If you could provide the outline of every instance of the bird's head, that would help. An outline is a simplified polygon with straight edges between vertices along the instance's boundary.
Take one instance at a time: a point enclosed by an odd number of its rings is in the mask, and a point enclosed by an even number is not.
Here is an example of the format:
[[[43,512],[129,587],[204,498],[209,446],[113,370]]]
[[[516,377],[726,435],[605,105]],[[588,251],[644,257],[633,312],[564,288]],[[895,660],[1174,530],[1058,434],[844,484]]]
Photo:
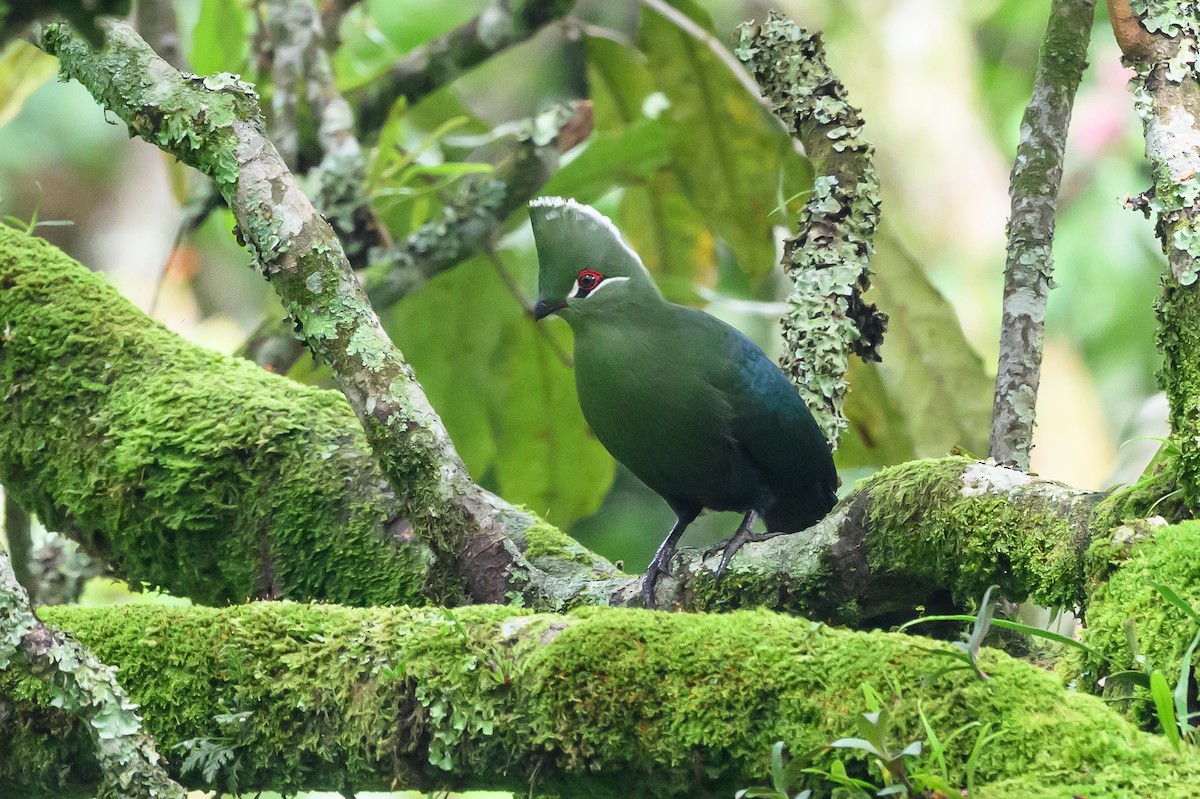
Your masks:
[[[530,202],[529,209],[539,261],[539,294],[535,310],[537,320],[556,313],[569,322],[603,314],[643,299],[660,299],[661,295],[637,254],[626,244],[612,222],[593,208],[570,199],[555,197],[539,197]]]

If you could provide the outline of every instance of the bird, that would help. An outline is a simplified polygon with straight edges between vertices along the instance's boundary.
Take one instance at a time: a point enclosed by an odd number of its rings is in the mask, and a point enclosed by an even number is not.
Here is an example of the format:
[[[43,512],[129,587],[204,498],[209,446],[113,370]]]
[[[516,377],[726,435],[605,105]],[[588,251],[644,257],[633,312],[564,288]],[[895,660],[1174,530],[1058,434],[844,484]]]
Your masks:
[[[708,552],[724,549],[716,575],[719,580],[736,552],[745,542],[805,530],[824,517],[837,503],[838,479],[829,444],[802,398],[776,363],[737,329],[702,311],[667,301],[639,257],[608,218],[593,208],[568,198],[545,196],[534,198],[528,205],[538,261],[538,292],[533,318],[560,317],[572,328],[576,387],[581,410],[594,435],[613,457],[665,501],[677,518],[648,567],[641,591],[646,607],[654,607],[654,591],[660,576],[668,574],[679,538],[704,509],[744,513],[735,534]],[[755,535],[752,527],[761,516],[768,533]]]

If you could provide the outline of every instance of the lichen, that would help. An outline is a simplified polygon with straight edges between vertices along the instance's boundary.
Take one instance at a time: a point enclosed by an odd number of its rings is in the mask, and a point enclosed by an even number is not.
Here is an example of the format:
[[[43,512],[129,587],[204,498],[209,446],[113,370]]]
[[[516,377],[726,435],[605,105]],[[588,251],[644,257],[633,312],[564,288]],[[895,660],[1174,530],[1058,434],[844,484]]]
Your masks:
[[[833,449],[847,424],[843,409],[850,353],[876,361],[887,317],[862,301],[860,294],[869,287],[868,263],[873,251],[872,240],[879,217],[880,191],[873,163],[873,147],[864,136],[860,112],[847,102],[845,88],[827,66],[819,37],[810,34],[773,11],[762,26],[745,25],[740,29],[736,55],[751,71],[781,122],[802,142],[818,176],[797,223],[797,235],[785,243],[784,267],[794,285],[788,300],[790,309],[783,319],[785,351],[780,363],[806,401]]]

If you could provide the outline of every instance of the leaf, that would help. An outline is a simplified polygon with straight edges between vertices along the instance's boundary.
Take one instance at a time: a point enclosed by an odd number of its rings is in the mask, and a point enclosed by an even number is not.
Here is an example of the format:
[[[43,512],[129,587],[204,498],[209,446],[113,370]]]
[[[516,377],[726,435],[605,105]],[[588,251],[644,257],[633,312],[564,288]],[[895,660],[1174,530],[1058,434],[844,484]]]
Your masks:
[[[757,294],[777,261],[770,214],[776,206],[783,145],[791,149],[789,137],[706,44],[647,7],[642,16],[638,43],[648,58],[654,83],[670,102],[659,118],[665,129],[674,172],[685,195],[715,233],[729,245],[741,272],[741,286],[736,276],[722,290],[729,291],[734,287]],[[689,4],[683,9],[695,18],[703,13]]]
[[[29,96],[58,72],[58,60],[29,44],[20,40],[11,42],[0,51],[0,126],[6,124],[18,114]]]
[[[564,326],[550,322],[540,331],[505,286],[493,264],[479,257],[446,272],[401,302],[391,314],[389,329],[412,364],[417,377],[443,420],[471,475],[512,502],[526,505],[562,527],[596,510],[612,482],[615,463],[590,432],[578,407],[572,371],[557,358],[544,334],[552,335],[561,347],[567,338]],[[521,259],[521,265],[531,270],[536,263],[531,254]]]
[[[594,105],[595,130],[599,133],[620,129],[646,117],[644,113],[646,99],[656,90],[645,55],[614,40],[596,36],[587,36],[586,43],[589,96]]]
[[[1194,622],[1200,623],[1200,616],[1192,606],[1178,595],[1173,589],[1166,585],[1160,584],[1152,586],[1165,598],[1175,606],[1181,610]]]
[[[863,363],[859,358],[851,358],[847,378],[852,388],[847,396],[844,408],[850,427],[843,433],[835,458],[839,469],[862,467],[876,468],[908,461],[915,457],[912,440],[908,431],[906,415],[884,385],[878,363]]]
[[[246,50],[245,29],[245,14],[238,0],[201,0],[199,17],[193,32],[191,60],[192,68],[197,74],[205,75],[217,72],[240,72],[243,68]]]
[[[954,309],[928,280],[918,262],[888,233],[876,237],[877,252],[873,262],[872,290],[867,296],[890,316],[879,371],[890,396],[897,398],[917,457],[939,457],[957,447],[983,455],[987,450],[993,382],[981,359],[964,337]]]
[[[1155,670],[1151,672],[1149,680],[1151,697],[1153,701],[1158,719],[1163,728],[1164,734],[1176,751],[1180,750],[1180,735],[1171,690],[1162,671]]]
[[[585,149],[571,161],[557,171],[540,193],[570,197],[584,203],[591,203],[617,185],[639,184],[656,179],[661,168],[668,163],[669,157],[661,124],[656,120],[642,117],[621,128],[596,133],[589,140]]]
[[[683,304],[698,305],[697,286],[713,284],[716,280],[717,262],[716,242],[705,222],[682,194],[675,190],[673,176],[664,173],[652,180],[643,188],[630,188],[624,192],[618,214],[619,227],[626,238],[638,253],[668,299]]]

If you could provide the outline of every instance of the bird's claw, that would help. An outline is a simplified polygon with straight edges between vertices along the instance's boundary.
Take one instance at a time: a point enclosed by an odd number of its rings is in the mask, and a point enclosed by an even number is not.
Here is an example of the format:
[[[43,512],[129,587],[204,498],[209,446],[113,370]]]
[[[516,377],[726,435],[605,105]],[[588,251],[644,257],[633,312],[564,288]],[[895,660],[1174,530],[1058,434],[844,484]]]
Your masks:
[[[715,572],[718,581],[723,577],[731,560],[744,544],[761,542],[787,533],[781,532],[753,533],[744,532],[740,528],[733,536],[709,547],[704,552],[702,557],[706,560],[720,550],[723,555]]]

